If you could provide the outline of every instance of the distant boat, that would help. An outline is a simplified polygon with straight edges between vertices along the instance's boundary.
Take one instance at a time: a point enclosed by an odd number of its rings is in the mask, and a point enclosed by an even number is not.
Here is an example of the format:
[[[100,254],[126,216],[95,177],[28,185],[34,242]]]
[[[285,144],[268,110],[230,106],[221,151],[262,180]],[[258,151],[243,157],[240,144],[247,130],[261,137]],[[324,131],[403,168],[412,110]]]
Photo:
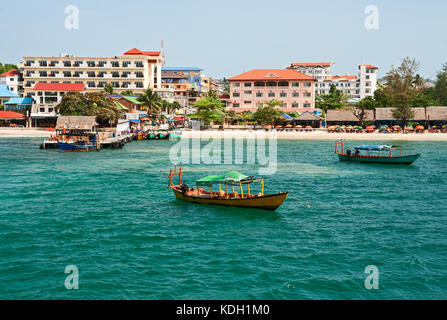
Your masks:
[[[340,161],[345,161],[369,163],[398,164],[405,164],[410,165],[418,159],[421,153],[418,153],[403,155],[401,146],[377,145],[362,145],[355,147],[355,152],[349,149],[345,149],[344,140],[340,140],[335,142],[335,152],[338,156]]]
[[[235,171],[229,172],[225,174],[214,176],[215,175],[208,176],[196,181],[196,188],[190,188],[185,184],[181,184],[182,168],[175,168],[170,170],[168,188],[172,189],[176,198],[185,201],[195,203],[249,208],[253,208],[269,210],[275,210],[280,206],[288,196],[288,192],[281,192],[274,194],[264,194],[264,178],[257,179],[253,177],[246,176]],[[262,186],[262,191],[257,194],[250,194],[250,185],[254,182],[261,182]],[[179,181],[177,185],[172,185],[172,177],[179,176]],[[212,192],[213,185],[218,185],[220,192]],[[209,187],[211,191],[207,191],[199,187],[205,187]],[[243,185],[248,186],[246,194],[243,189]],[[239,187],[240,193],[235,191],[235,187]]]

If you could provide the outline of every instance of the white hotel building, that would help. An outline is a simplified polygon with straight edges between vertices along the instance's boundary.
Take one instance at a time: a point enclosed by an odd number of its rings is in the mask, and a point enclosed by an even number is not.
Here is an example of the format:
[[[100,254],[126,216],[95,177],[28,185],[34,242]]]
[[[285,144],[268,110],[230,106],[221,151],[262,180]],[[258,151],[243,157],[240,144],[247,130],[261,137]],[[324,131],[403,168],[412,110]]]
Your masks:
[[[287,68],[292,69],[313,77],[318,81],[315,84],[315,94],[328,94],[332,84],[334,84],[338,90],[351,97],[351,98],[362,99],[368,96],[373,96],[377,85],[377,73],[378,67],[366,64],[359,65],[359,75],[332,75],[330,71],[333,62],[320,62],[316,63],[293,63]]]
[[[115,93],[119,93],[126,90],[131,90],[136,94],[141,93],[146,89],[150,88],[158,91],[161,96],[169,98],[168,89],[161,89],[161,69],[164,62],[164,57],[161,51],[152,52],[142,51],[134,48],[119,56],[103,58],[101,57],[78,57],[71,55],[66,55],[62,54],[58,57],[23,57],[24,61],[19,64],[19,68],[23,75],[24,96],[29,96],[33,97],[35,93],[34,88],[35,84],[39,83],[84,84],[85,88],[85,92],[98,92],[103,91],[107,84],[112,84]]]

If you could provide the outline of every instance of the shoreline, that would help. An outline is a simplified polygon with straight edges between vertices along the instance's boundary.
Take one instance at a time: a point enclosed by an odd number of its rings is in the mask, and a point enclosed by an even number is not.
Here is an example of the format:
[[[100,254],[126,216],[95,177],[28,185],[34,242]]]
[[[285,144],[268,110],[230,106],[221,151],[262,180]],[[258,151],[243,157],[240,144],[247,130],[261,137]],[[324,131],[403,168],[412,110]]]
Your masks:
[[[398,133],[393,133],[389,134],[383,133],[330,133],[323,131],[313,131],[309,132],[274,132],[278,140],[336,140],[340,139],[351,140],[369,140],[373,141],[377,140],[398,141],[447,141],[447,133],[426,133],[420,134],[412,133],[408,134]],[[24,138],[28,137],[43,138],[49,138],[54,132],[39,128],[0,128],[0,138]],[[223,138],[232,136],[236,138],[245,136],[249,133],[249,129],[237,130],[227,130],[221,131],[214,130],[198,131],[191,130],[183,131],[183,135],[192,138],[212,138],[221,137]],[[273,132],[260,131],[266,133],[266,136],[270,136]],[[253,135],[257,131],[252,131]]]

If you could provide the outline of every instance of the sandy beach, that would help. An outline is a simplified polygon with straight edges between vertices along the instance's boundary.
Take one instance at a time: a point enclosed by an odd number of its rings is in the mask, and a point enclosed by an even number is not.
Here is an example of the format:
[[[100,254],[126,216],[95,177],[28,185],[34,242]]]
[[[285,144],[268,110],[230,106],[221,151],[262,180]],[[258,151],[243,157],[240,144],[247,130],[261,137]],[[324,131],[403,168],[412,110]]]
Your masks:
[[[287,132],[283,131],[275,133],[278,139],[302,140],[336,140],[340,139],[353,140],[369,140],[373,141],[378,140],[413,141],[447,141],[447,133],[431,133],[417,134],[413,133],[409,134],[395,133],[391,134],[381,133],[329,133],[323,130],[316,130],[318,131],[304,132]],[[4,128],[0,128],[0,137],[37,137],[48,138],[55,132],[47,131],[43,128]],[[249,130],[226,129],[225,131],[212,130],[200,131],[193,131],[189,130],[183,132],[183,136],[194,138],[216,137],[221,136],[222,138],[229,137],[245,137],[249,134]],[[265,131],[260,130],[263,134]]]
[[[45,131],[45,128],[18,128],[0,127],[0,137],[50,137],[50,136],[55,133],[50,131]]]

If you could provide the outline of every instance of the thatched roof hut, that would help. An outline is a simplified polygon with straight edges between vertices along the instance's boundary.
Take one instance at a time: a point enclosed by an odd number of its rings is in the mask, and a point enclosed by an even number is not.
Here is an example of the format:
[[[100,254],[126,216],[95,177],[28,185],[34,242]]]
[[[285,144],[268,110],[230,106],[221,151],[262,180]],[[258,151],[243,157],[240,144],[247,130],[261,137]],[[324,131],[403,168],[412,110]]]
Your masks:
[[[354,112],[359,112],[359,110],[357,109],[341,109],[333,110],[329,109],[331,110],[327,110],[327,122],[359,122],[359,119],[355,116]],[[366,114],[364,121],[373,121],[374,119],[374,111],[372,110],[365,110]]]
[[[87,130],[92,131],[94,127],[99,124],[96,121],[96,117],[94,116],[59,116],[57,120],[56,129],[61,129],[76,130],[74,129],[81,130]]]
[[[434,121],[447,121],[447,107],[445,106],[430,106],[426,108],[426,112],[427,120]]]
[[[376,116],[376,120],[381,121],[393,121],[397,120],[392,115],[394,108],[378,108],[375,110]],[[407,120],[424,121],[425,119],[425,109],[423,108],[412,108],[413,112],[415,113],[413,118]]]
[[[314,113],[308,112],[307,111],[298,116],[299,117],[294,118],[294,120],[301,121],[323,121],[324,119]]]

